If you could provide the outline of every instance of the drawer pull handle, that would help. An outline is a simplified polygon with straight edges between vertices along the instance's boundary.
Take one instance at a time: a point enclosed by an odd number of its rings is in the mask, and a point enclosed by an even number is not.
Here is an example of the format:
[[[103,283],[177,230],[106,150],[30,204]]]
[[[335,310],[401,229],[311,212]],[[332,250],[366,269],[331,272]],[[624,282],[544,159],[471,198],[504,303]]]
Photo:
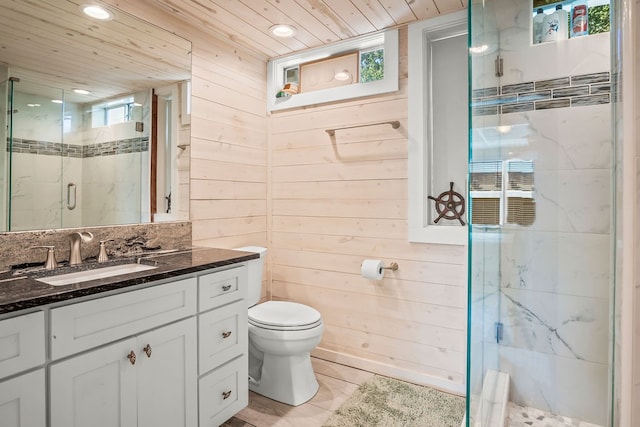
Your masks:
[[[227,284],[222,286],[222,290],[225,292],[231,289],[231,285],[229,284]]]
[[[133,350],[127,355],[127,357],[132,365],[135,365],[136,359],[136,355]]]
[[[152,350],[150,344],[147,344],[143,349],[143,350],[146,354],[149,359],[151,356]]]
[[[222,393],[223,399],[224,400],[225,400],[231,396],[232,391],[230,390]]]
[[[230,331],[225,331],[227,332],[223,332],[222,335],[223,339],[229,338],[231,336],[232,332]]]

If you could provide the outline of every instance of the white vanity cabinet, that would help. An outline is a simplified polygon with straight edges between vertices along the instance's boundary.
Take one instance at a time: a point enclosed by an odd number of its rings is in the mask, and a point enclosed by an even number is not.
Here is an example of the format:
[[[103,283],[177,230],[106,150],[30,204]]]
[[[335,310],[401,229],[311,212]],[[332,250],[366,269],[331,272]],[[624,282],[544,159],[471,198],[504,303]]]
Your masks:
[[[196,426],[197,402],[196,318],[192,317],[140,335],[53,364],[50,369],[51,395],[51,427],[83,426],[180,427]]]
[[[210,270],[179,277],[168,283],[152,284],[140,289],[52,308],[49,313],[50,361],[47,365],[49,379],[50,427],[88,426],[96,427],[206,427],[219,425],[248,405],[247,267],[244,263],[216,270]]]
[[[198,317],[199,331],[199,427],[217,427],[248,405],[248,326],[247,317],[248,311],[246,299],[247,289],[247,270],[244,266],[205,275],[198,277],[199,299],[199,313]]]
[[[42,312],[37,312],[0,321],[0,424],[4,427],[41,427],[46,425],[45,382],[45,371],[43,367],[45,360],[45,327],[44,316]]]
[[[85,426],[191,427],[197,424],[197,337],[196,328],[197,278],[191,277],[151,287],[57,308],[51,310],[51,359],[69,358],[53,362],[50,367],[51,427]]]
[[[247,263],[235,263],[205,270],[192,272],[107,293],[100,293],[38,307],[39,311],[0,319],[0,427],[216,427],[248,405]]]

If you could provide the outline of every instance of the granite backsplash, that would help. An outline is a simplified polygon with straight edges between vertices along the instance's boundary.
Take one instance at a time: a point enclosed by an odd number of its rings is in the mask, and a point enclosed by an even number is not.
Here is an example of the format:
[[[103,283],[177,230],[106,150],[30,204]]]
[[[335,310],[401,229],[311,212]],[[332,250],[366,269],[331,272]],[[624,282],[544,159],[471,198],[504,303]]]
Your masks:
[[[46,256],[46,249],[33,247],[38,246],[55,246],[55,255],[58,262],[69,261],[69,234],[78,231],[90,231],[94,237],[92,241],[83,243],[81,249],[83,259],[97,257],[99,250],[99,240],[113,240],[106,243],[106,247],[109,257],[134,255],[153,250],[182,249],[190,248],[192,244],[192,232],[191,221],[125,225],[76,228],[4,233],[0,233],[0,271],[9,270],[12,266],[30,263],[44,263]]]

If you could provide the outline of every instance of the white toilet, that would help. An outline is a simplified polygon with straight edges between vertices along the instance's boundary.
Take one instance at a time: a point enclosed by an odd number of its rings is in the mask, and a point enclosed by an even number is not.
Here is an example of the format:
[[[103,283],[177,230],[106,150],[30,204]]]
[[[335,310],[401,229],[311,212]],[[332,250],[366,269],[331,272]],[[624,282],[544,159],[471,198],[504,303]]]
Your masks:
[[[312,398],[316,393],[319,387],[313,371],[310,359],[310,351],[320,343],[323,330],[322,318],[318,311],[306,305],[284,301],[268,301],[258,305],[261,295],[263,266],[266,248],[250,246],[235,249],[248,252],[259,252],[260,258],[248,262],[248,282],[249,376],[249,389],[271,399],[295,406],[302,404]]]

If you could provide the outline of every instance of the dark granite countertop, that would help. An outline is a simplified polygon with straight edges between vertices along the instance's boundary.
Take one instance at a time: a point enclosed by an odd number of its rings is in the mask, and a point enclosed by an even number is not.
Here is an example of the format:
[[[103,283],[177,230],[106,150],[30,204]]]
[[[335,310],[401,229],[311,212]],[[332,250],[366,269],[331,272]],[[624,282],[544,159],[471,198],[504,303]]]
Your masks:
[[[220,267],[259,258],[259,254],[225,249],[203,248],[192,248],[168,253],[149,253],[126,258],[114,259],[105,265],[87,262],[77,267],[62,267],[56,270],[46,272],[42,270],[33,269],[22,272],[7,272],[0,276],[0,315],[31,309],[59,302],[125,288],[196,272]],[[142,264],[153,265],[154,269],[61,286],[51,286],[36,279],[44,274],[53,275],[125,263],[138,262]]]

